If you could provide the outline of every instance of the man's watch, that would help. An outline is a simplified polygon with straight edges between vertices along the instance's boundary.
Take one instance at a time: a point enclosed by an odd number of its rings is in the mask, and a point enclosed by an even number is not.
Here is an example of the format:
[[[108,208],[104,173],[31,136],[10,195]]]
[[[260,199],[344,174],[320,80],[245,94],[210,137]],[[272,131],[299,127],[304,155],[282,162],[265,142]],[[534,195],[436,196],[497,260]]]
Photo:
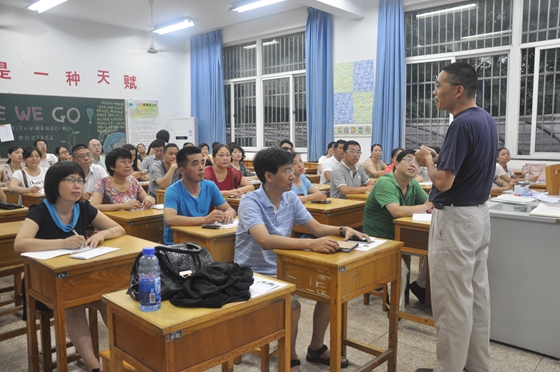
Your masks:
[[[343,231],[343,229],[347,226],[341,226],[339,229],[339,235],[342,237],[346,236],[345,235]]]

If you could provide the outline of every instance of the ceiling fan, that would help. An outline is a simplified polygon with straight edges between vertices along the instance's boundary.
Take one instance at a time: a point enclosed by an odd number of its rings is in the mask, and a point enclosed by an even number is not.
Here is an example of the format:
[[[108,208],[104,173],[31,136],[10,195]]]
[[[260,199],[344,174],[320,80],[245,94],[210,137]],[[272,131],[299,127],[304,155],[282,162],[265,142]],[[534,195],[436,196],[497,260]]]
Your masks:
[[[153,14],[153,10],[154,0],[148,0],[149,3],[151,8],[151,43],[148,49],[147,50],[148,53],[152,54],[156,54],[159,52],[158,49],[155,48],[154,43],[154,31]]]

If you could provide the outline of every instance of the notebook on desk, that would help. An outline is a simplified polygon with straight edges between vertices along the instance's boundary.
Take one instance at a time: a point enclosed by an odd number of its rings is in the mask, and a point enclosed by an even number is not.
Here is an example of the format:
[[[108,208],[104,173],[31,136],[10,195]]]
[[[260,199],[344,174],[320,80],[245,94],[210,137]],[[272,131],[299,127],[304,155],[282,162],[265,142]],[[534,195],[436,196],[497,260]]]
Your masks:
[[[356,248],[358,245],[358,243],[356,242],[338,241],[339,247],[339,251],[344,252],[349,252]]]

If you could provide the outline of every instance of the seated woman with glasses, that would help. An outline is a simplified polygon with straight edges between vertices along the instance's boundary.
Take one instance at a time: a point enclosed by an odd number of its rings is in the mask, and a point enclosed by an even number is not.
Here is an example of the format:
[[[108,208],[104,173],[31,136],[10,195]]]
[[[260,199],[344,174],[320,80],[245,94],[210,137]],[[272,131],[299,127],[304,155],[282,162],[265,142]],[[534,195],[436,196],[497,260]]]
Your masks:
[[[293,166],[293,173],[295,178],[292,184],[292,190],[297,194],[299,199],[303,203],[310,201],[323,201],[327,199],[327,194],[318,190],[315,186],[312,185],[311,181],[307,178],[305,165],[300,155],[296,152],[292,152]]]
[[[45,188],[46,198],[43,202],[30,206],[28,214],[14,241],[14,250],[18,253],[50,250],[62,248],[71,249],[77,249],[85,245],[94,248],[102,244],[105,240],[119,237],[125,234],[124,228],[101,213],[87,201],[81,201],[84,185],[84,173],[81,167],[74,162],[62,162],[51,165],[45,177]],[[101,367],[99,361],[94,354],[92,341],[85,310],[87,306],[99,310],[106,324],[106,307],[100,300],[89,304],[70,308],[65,310],[66,325],[68,334],[76,349],[83,359],[88,371],[99,371]],[[99,231],[87,239],[86,230],[90,224]],[[47,308],[43,303],[37,303],[40,308]]]
[[[217,186],[222,196],[227,197],[240,197],[247,192],[254,191],[254,187],[247,179],[243,177],[239,171],[231,167],[231,157],[229,149],[226,145],[217,143],[213,148],[214,160],[214,164],[205,168],[204,178],[213,181]]]
[[[93,192],[91,203],[102,211],[134,210],[136,209],[151,208],[155,203],[155,199],[147,194],[143,188],[132,175],[133,166],[132,154],[128,149],[122,148],[116,148],[108,153],[105,159],[107,170],[110,176],[100,179],[97,183]]]
[[[57,146],[55,149],[55,154],[58,159],[58,161],[68,161],[72,160],[68,149],[66,146],[60,145],[62,146]]]

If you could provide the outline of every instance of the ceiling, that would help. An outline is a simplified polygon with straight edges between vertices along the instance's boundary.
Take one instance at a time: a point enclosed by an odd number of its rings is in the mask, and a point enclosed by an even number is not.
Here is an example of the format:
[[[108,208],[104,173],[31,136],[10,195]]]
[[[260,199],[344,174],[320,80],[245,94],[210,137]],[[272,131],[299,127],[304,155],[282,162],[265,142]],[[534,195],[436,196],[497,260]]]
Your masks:
[[[299,8],[311,6],[345,18],[355,19],[364,17],[364,2],[369,0],[289,0],[258,9],[242,13],[233,12],[228,10],[234,5],[250,2],[246,0],[154,0],[154,27],[164,26],[186,18],[190,19],[195,23],[194,27],[174,33],[175,36],[186,36],[203,33],[247,21],[280,13]],[[81,20],[147,32],[151,31],[150,8],[148,0],[70,0],[43,13],[76,20]],[[36,0],[0,0],[0,5],[23,9]]]

